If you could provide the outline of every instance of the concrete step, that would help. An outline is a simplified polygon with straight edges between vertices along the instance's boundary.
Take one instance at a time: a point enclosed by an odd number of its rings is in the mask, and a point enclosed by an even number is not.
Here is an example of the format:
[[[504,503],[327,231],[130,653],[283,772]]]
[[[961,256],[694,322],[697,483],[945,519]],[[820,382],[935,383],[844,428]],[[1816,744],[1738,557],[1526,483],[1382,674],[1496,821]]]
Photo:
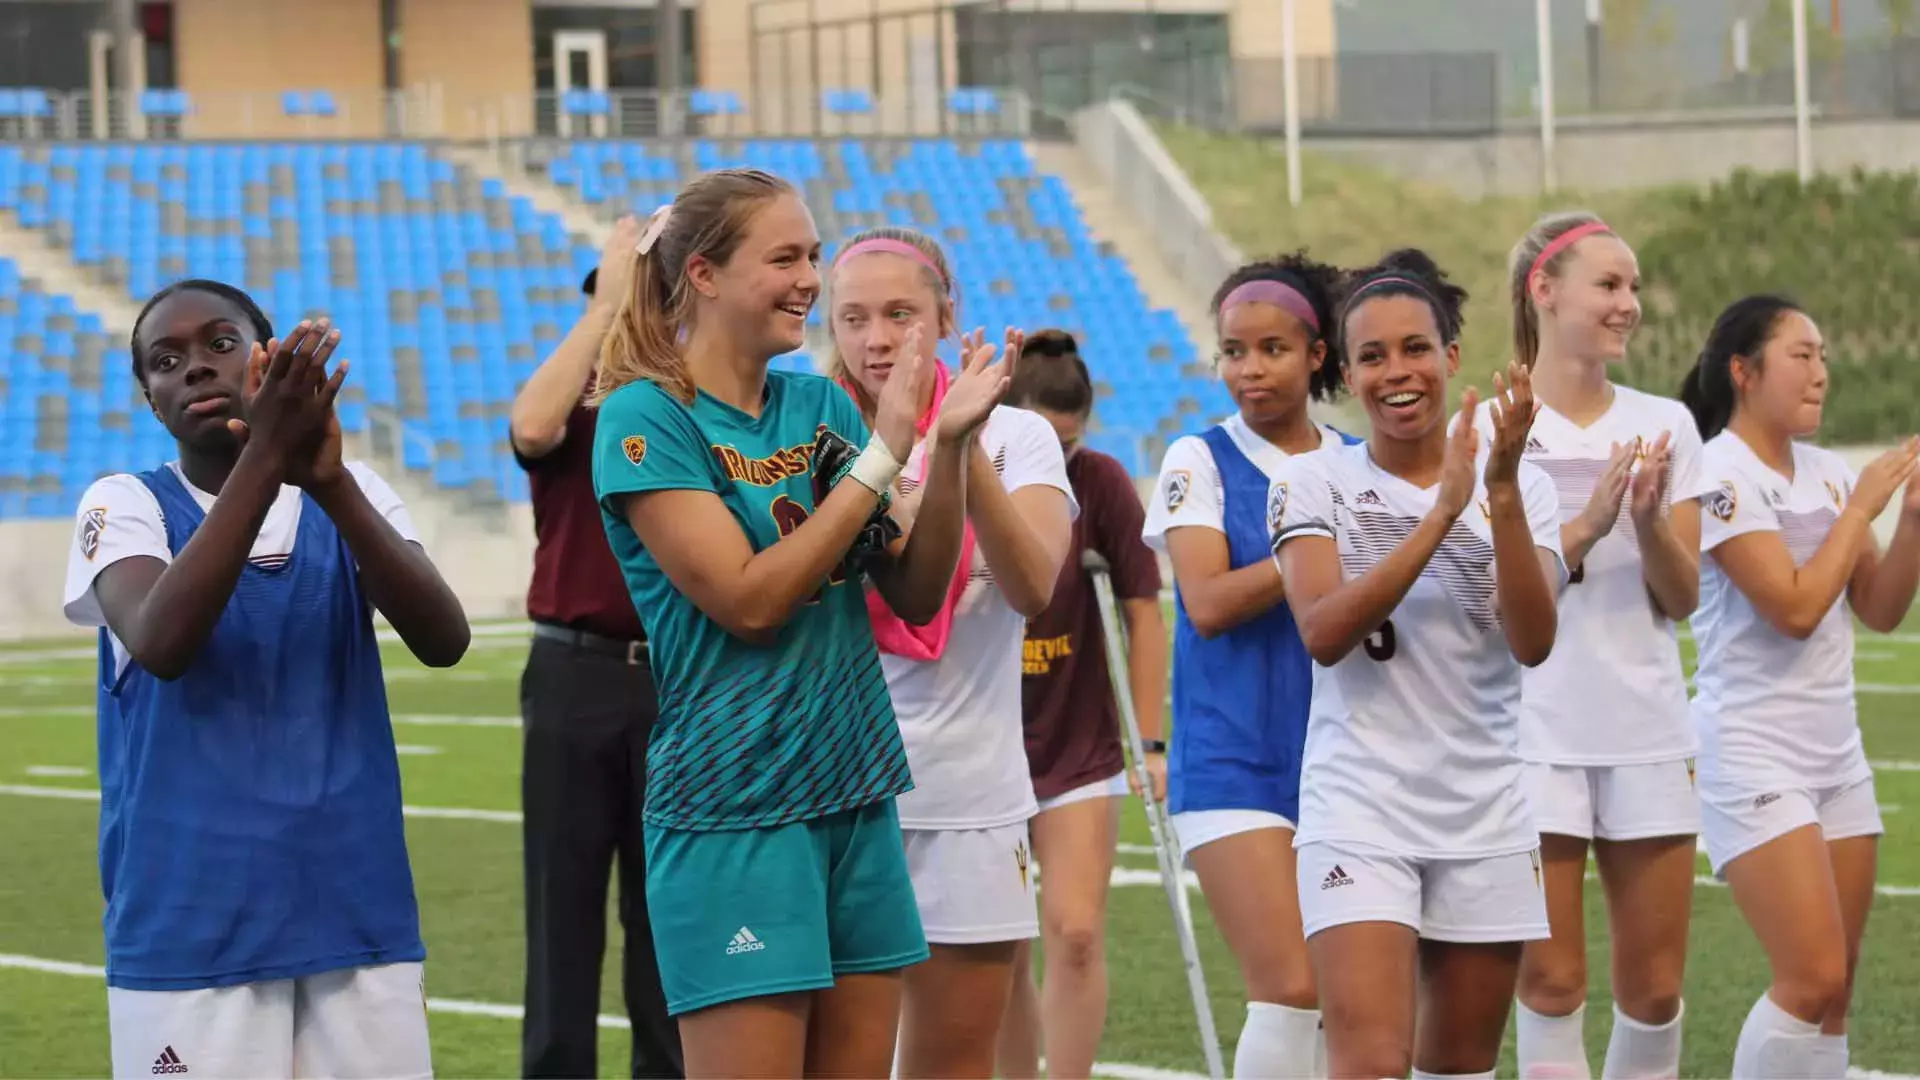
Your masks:
[[[13,211],[0,211],[0,256],[15,261],[23,277],[37,280],[48,294],[70,296],[78,309],[99,314],[106,332],[123,339],[130,335],[141,307],[127,296],[123,288],[108,284],[74,262],[69,251],[54,244],[45,231],[21,226]]]
[[[1214,350],[1215,335],[1206,309],[1216,282],[1185,282],[1165,263],[1148,230],[1153,227],[1128,210],[1074,143],[1034,142],[1028,148],[1038,169],[1063,180],[1095,240],[1107,242],[1125,260],[1151,305],[1175,311],[1200,357],[1209,357]]]
[[[535,209],[558,216],[569,232],[586,237],[596,249],[602,247],[611,234],[611,222],[569,196],[561,189],[526,169],[513,155],[513,148],[504,146],[498,156],[485,145],[465,145],[449,144],[438,151],[447,159],[470,169],[480,177],[500,180],[511,194],[526,198]]]

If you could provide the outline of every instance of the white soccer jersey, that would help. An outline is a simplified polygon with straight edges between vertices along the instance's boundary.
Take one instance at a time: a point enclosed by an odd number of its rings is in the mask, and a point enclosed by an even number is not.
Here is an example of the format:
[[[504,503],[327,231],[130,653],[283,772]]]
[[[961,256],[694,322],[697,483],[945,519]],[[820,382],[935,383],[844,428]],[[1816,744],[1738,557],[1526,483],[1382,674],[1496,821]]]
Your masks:
[[[1523,794],[1517,739],[1522,667],[1512,655],[1500,623],[1487,492],[1483,481],[1416,582],[1381,629],[1329,669],[1317,667],[1302,776],[1298,843],[1333,840],[1370,844],[1410,858],[1484,858],[1533,849],[1539,839]],[[1275,548],[1304,537],[1335,539],[1347,581],[1368,572],[1405,540],[1434,505],[1439,487],[1420,489],[1376,466],[1365,444],[1329,448],[1292,458],[1271,490],[1269,519],[1277,523]],[[1559,554],[1557,497],[1546,473],[1522,463],[1519,484],[1536,546]],[[1485,450],[1475,472],[1484,474]]]
[[[881,661],[907,753],[915,787],[895,800],[904,829],[985,829],[1027,820],[1038,810],[1025,751],[1022,698],[1024,618],[1006,602],[976,541],[967,585],[957,605],[945,652],[938,661],[920,662],[882,652]],[[1031,411],[997,406],[977,436],[1009,493],[1031,485],[1051,486],[1065,493],[1072,515],[1078,514],[1058,436],[1046,421]],[[905,464],[902,486],[909,501],[918,488],[910,479],[923,476],[924,443]]]
[[[1165,454],[1154,495],[1148,507],[1143,533],[1144,542],[1156,551],[1166,552],[1166,534],[1177,527],[1200,526],[1225,533],[1223,513],[1224,487],[1219,468],[1205,439],[1190,435],[1174,441]],[[1237,412],[1219,425],[1250,462],[1271,480],[1288,459],[1289,454],[1254,432]],[[1319,424],[1323,446],[1339,445],[1344,439],[1334,428]]]
[[[63,595],[64,613],[70,622],[87,628],[106,625],[93,586],[98,575],[114,563],[133,556],[153,557],[166,564],[172,561],[163,513],[155,496],[137,476],[123,473],[104,476],[88,487],[80,502]],[[251,564],[270,569],[284,564],[292,551],[305,503],[300,488],[284,484],[266,515],[248,556]],[[353,461],[345,465],[371,504],[404,540],[420,542],[407,508],[390,486],[364,463]],[[210,511],[217,497],[194,486],[174,462],[168,464],[203,511]],[[120,641],[109,632],[118,671],[128,663],[128,654]]]
[[[1553,653],[1543,665],[1524,670],[1520,741],[1523,759],[1547,764],[1589,766],[1645,764],[1682,759],[1694,753],[1694,742],[1687,716],[1687,692],[1674,623],[1657,611],[1648,592],[1629,500],[1624,497],[1614,529],[1594,545],[1559,599],[1559,624]],[[1543,470],[1556,486],[1562,525],[1580,516],[1606,467],[1614,443],[1627,444],[1639,437],[1647,448],[1667,432],[1672,456],[1666,502],[1681,502],[1704,495],[1700,470],[1701,444],[1693,418],[1679,402],[1619,386],[1608,411],[1585,429],[1543,405],[1532,427],[1525,460]],[[1493,437],[1492,413],[1482,408],[1474,419],[1483,440]]]
[[[1777,532],[1797,565],[1804,565],[1824,542],[1852,490],[1854,475],[1837,454],[1811,445],[1794,444],[1791,480],[1766,465],[1734,434],[1725,431],[1705,444],[1702,469],[1712,490],[1703,500],[1701,603],[1691,623],[1700,650],[1692,715],[1701,742],[1700,767],[1703,785],[1768,788],[1788,784],[1821,787],[1844,785],[1872,775],[1862,749],[1855,706],[1851,612],[1844,592],[1805,642],[1776,631],[1720,568],[1713,550],[1735,537],[1759,531]]]

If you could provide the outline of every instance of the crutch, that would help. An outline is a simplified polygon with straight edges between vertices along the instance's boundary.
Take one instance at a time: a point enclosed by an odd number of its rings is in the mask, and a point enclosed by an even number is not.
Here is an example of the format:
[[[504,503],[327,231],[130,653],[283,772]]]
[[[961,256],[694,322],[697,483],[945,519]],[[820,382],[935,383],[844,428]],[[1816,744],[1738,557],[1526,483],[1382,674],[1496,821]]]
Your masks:
[[[1131,692],[1123,638],[1124,629],[1118,615],[1107,562],[1096,552],[1088,550],[1081,561],[1093,581],[1103,628],[1109,670],[1134,775],[1141,794],[1160,873],[1174,918],[1209,1075],[1216,1080],[1224,1077],[1222,1057],[1192,924],[1178,843],[1158,801],[1154,796]]]

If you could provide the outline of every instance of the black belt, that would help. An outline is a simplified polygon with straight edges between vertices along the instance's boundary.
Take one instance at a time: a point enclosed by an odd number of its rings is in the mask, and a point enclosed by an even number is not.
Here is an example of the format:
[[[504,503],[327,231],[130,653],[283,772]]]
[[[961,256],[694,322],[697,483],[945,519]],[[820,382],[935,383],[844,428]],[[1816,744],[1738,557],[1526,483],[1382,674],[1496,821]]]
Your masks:
[[[573,647],[616,657],[631,665],[637,665],[648,662],[648,646],[644,639],[615,638],[544,622],[533,622],[533,636],[566,644]]]

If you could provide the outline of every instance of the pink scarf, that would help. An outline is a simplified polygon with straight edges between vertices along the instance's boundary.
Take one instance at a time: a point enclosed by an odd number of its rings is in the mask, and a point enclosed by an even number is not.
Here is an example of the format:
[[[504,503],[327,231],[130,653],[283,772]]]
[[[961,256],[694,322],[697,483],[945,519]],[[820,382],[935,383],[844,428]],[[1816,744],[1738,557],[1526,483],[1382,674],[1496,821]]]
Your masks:
[[[876,644],[881,651],[916,661],[938,661],[947,646],[957,605],[968,583],[975,538],[971,522],[963,519],[963,533],[958,562],[944,602],[933,620],[923,626],[912,625],[894,613],[877,591],[868,590],[866,600]],[[949,386],[949,376],[943,364],[935,359],[935,385],[930,405],[916,423],[916,431],[923,439],[932,427]],[[917,486],[924,486],[930,455],[923,452],[919,476],[913,480]],[[841,383],[858,404],[860,397],[851,381],[843,377]]]

